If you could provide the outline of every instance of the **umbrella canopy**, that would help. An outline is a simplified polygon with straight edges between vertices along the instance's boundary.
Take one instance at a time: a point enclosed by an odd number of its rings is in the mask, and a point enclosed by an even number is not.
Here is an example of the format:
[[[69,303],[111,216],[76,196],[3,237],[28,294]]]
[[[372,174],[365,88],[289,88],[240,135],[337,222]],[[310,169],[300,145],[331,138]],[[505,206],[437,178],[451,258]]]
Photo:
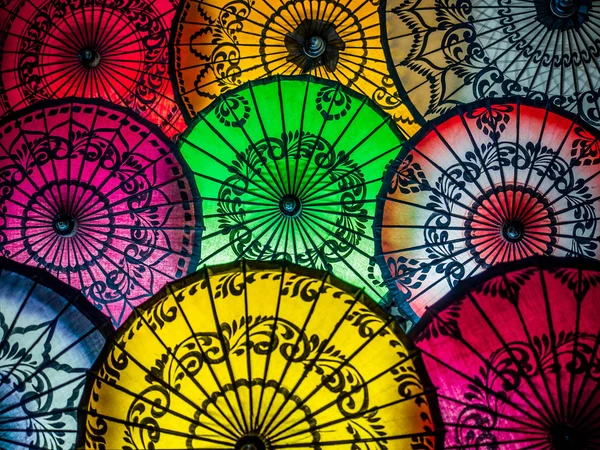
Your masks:
[[[62,280],[79,289],[117,326],[130,312],[132,307],[149,297],[167,282],[195,270],[199,255],[199,242],[201,230],[199,197],[188,177],[188,169],[171,142],[155,127],[130,111],[99,100],[65,100],[38,103],[0,123],[0,253],[17,261],[44,268]]]
[[[225,263],[242,257],[259,260],[286,259],[308,267],[330,270],[346,281],[365,286],[369,295],[385,303],[388,290],[382,283],[380,274],[373,258],[372,220],[375,210],[375,199],[386,165],[397,153],[403,140],[394,123],[367,99],[336,83],[307,76],[297,76],[251,82],[224,96],[200,114],[179,141],[180,151],[196,175],[196,182],[203,199],[203,217],[206,231],[203,237],[201,264]]]
[[[112,329],[110,322],[90,305],[78,292],[41,270],[28,267],[0,257],[0,448],[21,449],[69,450],[75,448],[77,424],[77,413],[84,389],[86,374],[100,353],[106,339],[105,334]]]
[[[84,445],[106,448],[213,449],[341,448],[346,449],[434,449],[436,436],[435,401],[422,374],[419,357],[391,317],[380,315],[377,307],[362,291],[342,283],[329,274],[278,262],[241,262],[210,268],[169,285],[132,315],[90,377]]]
[[[391,0],[382,2],[381,15],[386,52],[397,85],[406,98],[407,104],[414,105],[411,110],[419,122],[433,119],[460,103],[469,103],[487,96],[491,97],[513,95],[546,100],[569,111],[578,113],[589,123],[600,129],[600,66],[597,61],[600,50],[600,17],[597,0],[465,0],[460,2],[447,0]]]
[[[375,221],[376,253],[384,277],[394,291],[397,303],[413,314],[421,317],[426,306],[438,300],[459,281],[497,263],[516,260],[538,254],[565,256],[579,255],[598,259],[600,179],[600,142],[598,133],[580,123],[578,116],[562,116],[555,110],[516,100],[505,103],[492,102],[457,108],[433,123],[408,142],[388,172],[378,198],[378,209]]]
[[[180,3],[172,34],[171,68],[184,114],[192,118],[221,94],[239,86],[246,82],[279,74],[286,75],[309,73],[316,76],[336,81],[370,98],[380,107],[390,114],[406,135],[413,135],[418,129],[410,113],[401,100],[389,73],[380,41],[380,31],[377,1],[347,0],[282,0],[275,4],[268,0],[245,2],[234,0],[205,1],[201,0],[184,0]]]
[[[3,3],[0,9],[0,50],[0,115],[17,110],[43,99],[63,98],[70,96],[105,99],[132,109],[149,120],[159,125],[168,136],[172,137],[184,129],[184,121],[175,102],[167,67],[170,26],[175,12],[174,3],[169,0],[91,0],[79,1],[57,0],[21,0]]]
[[[538,257],[516,263],[499,265],[469,282],[463,283],[443,300],[429,309],[415,332],[417,345],[422,352],[428,372],[438,389],[441,413],[447,430],[444,449],[471,448],[581,450],[600,448],[600,375],[598,363],[600,336],[600,264],[588,260]]]

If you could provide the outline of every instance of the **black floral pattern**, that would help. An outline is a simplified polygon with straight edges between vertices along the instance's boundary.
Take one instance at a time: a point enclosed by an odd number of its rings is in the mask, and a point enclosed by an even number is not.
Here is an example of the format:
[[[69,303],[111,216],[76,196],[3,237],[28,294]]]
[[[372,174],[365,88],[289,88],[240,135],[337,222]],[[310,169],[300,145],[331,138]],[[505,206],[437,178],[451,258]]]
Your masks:
[[[141,120],[111,106],[69,102],[51,103],[43,104],[0,126],[0,189],[4,194],[0,199],[0,254],[31,265],[43,267],[79,289],[117,325],[131,312],[132,305],[148,298],[163,280],[179,278],[195,267],[192,258],[199,252],[194,239],[199,219],[198,195],[194,193],[182,166],[167,139],[158,130],[149,128]]]
[[[577,12],[562,19],[552,13],[550,1],[500,0],[393,0],[386,3],[382,19],[388,23],[387,33],[389,54],[397,69],[397,80],[423,119],[430,120],[444,113],[459,103],[469,103],[484,97],[499,97],[515,95],[548,101],[567,110],[576,112],[596,127],[600,126],[598,99],[600,91],[600,72],[596,62],[600,49],[595,33],[587,31],[594,21],[594,6],[587,0],[576,1]]]
[[[538,254],[598,258],[598,207],[592,173],[598,170],[598,138],[590,129],[577,126],[569,128],[566,121],[557,127],[560,116],[550,113],[544,129],[534,134],[537,141],[520,138],[516,141],[529,114],[535,122],[541,119],[532,107],[521,105],[494,103],[483,107],[459,108],[434,128],[408,144],[406,149],[390,167],[382,188],[375,228],[382,224],[382,253],[378,258],[384,277],[394,293],[396,304],[404,308],[431,288],[447,291],[475,273],[505,261],[514,261]],[[408,228],[414,240],[411,246],[394,227]],[[411,214],[421,217],[420,223],[412,223]],[[547,138],[555,132],[561,137],[554,140]],[[433,151],[438,141],[444,144]],[[387,241],[397,242],[395,249]],[[424,294],[433,297],[437,294]]]
[[[330,277],[315,278],[286,264],[286,270],[276,269],[272,263],[253,262],[246,269],[200,274],[185,287],[181,286],[172,295],[144,308],[143,316],[129,322],[116,342],[91,385],[86,430],[86,447],[101,449],[117,440],[128,450],[165,445],[173,434],[173,420],[185,420],[185,427],[176,431],[181,446],[191,449],[231,440],[235,443],[252,436],[274,445],[301,435],[306,445],[320,449],[330,445],[332,431],[339,435],[340,445],[359,450],[393,448],[394,438],[390,433],[389,412],[379,411],[378,401],[390,407],[399,401],[414,404],[420,415],[414,424],[420,432],[410,435],[411,449],[434,449],[434,426],[419,369],[409,361],[416,357],[401,337],[392,331],[392,319],[386,321],[368,307],[330,283]],[[390,362],[395,364],[375,378],[356,365],[355,342],[346,351],[337,345],[333,334],[329,336],[306,324],[296,323],[281,315],[243,315],[221,322],[213,329],[210,320],[187,317],[190,302],[204,301],[200,291],[209,291],[215,319],[253,289],[269,290],[268,286],[280,286],[280,295],[288,302],[298,301],[316,306],[320,302],[338,301],[353,312],[341,316],[337,327],[347,327],[358,335],[360,342],[378,341],[390,349]],[[129,369],[137,371],[140,363],[134,341],[148,330],[172,342],[164,345],[147,360],[153,363],[143,369],[143,389],[129,397],[124,407],[122,426],[112,420],[106,421],[104,414],[114,385],[136,388],[129,378]],[[183,320],[190,320],[197,331],[201,322],[210,329],[183,334],[184,339],[172,339],[173,326]],[[391,384],[390,396],[379,398],[373,387],[379,377],[386,377]],[[310,377],[316,384],[303,390],[300,384]],[[178,409],[191,407],[189,416],[179,418]],[[336,420],[330,423],[324,422],[323,411]],[[258,270],[263,263],[269,270]],[[197,390],[199,397],[189,397]]]
[[[16,265],[9,266],[3,258],[0,262],[2,269],[0,276],[0,354],[0,434],[2,438],[2,446],[40,448],[51,450],[70,450],[75,448],[75,432],[77,428],[77,412],[83,392],[86,372],[100,352],[106,338],[95,328],[103,326],[102,322],[93,323],[71,303],[75,297],[71,291],[47,275],[38,275],[35,283],[25,269]],[[54,288],[50,288],[38,283],[41,281]],[[80,296],[78,302],[85,302]]]
[[[179,110],[174,101],[167,70],[167,48],[170,18],[175,14],[174,6],[167,0],[151,4],[140,0],[48,0],[31,5],[21,2],[9,16],[0,33],[0,42],[7,51],[2,57],[6,70],[0,78],[0,111],[7,112],[20,109],[41,100],[73,96],[104,99],[126,106],[160,126],[168,136],[173,137],[183,130],[184,124]],[[81,55],[86,50],[100,57],[91,67],[85,69]]]
[[[330,268],[331,263],[340,262],[354,250],[360,241],[361,232],[366,229],[366,212],[361,206],[366,197],[365,179],[359,168],[344,151],[336,150],[323,138],[307,132],[291,132],[278,138],[269,138],[259,141],[238,154],[236,160],[232,161],[228,171],[234,175],[224,181],[219,193],[218,211],[220,215],[219,226],[222,233],[229,236],[230,245],[237,256],[263,260],[286,259],[315,268]],[[310,178],[317,180],[324,179],[336,184],[339,192],[331,195],[331,201],[339,204],[339,213],[333,215],[333,236],[322,241],[304,242],[298,238],[296,254],[292,256],[285,252],[275,253],[274,247],[278,240],[271,237],[281,235],[289,225],[285,222],[280,222],[266,234],[254,235],[251,225],[247,224],[244,215],[247,202],[252,202],[258,185],[265,186],[260,194],[271,193],[275,199],[282,196],[273,186],[274,182],[265,180],[285,172],[291,180],[294,176],[286,165],[291,158],[299,167],[310,164],[316,171]],[[298,199],[307,209],[312,205],[308,200],[319,191],[319,183],[313,183],[310,189],[305,189]],[[291,226],[300,228],[310,226],[303,223],[303,211],[291,219]],[[270,207],[278,214],[280,206],[277,199]],[[299,170],[298,176],[303,176]]]

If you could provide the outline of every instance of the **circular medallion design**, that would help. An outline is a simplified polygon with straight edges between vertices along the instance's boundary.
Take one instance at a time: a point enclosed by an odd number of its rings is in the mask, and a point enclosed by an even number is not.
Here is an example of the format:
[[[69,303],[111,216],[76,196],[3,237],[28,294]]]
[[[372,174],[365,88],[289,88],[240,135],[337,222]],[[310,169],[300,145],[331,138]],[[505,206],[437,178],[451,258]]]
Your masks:
[[[485,97],[503,97],[513,95],[548,101],[568,111],[580,114],[588,123],[600,129],[600,67],[597,62],[600,51],[598,28],[597,3],[587,0],[467,0],[458,2],[447,0],[386,1],[381,11],[383,23],[387,22],[387,52],[396,70],[395,77],[400,90],[414,106],[413,112],[419,120],[428,121],[448,111],[458,103],[469,103]]]
[[[108,448],[161,448],[267,450],[291,445],[312,448],[366,449],[375,446],[393,449],[434,450],[438,432],[435,402],[422,378],[421,361],[391,317],[378,314],[379,309],[359,290],[339,281],[328,273],[310,270],[286,263],[241,261],[227,266],[211,267],[169,286],[153,299],[141,306],[123,327],[104,360],[97,367],[88,385],[85,425],[85,446]]]
[[[541,194],[530,188],[524,188],[520,186],[506,185],[496,187],[478,198],[469,208],[464,226],[466,239],[465,244],[477,262],[483,267],[488,267],[494,264],[520,259],[537,254],[551,254],[557,242],[556,213]]]
[[[31,262],[39,265],[52,272],[77,272],[88,269],[90,264],[107,251],[111,235],[114,231],[115,221],[115,213],[103,193],[85,182],[71,183],[65,180],[51,181],[30,197],[29,202],[23,210],[24,215],[20,225],[22,241],[20,245],[24,246]]]
[[[218,4],[197,0],[186,0],[181,3],[174,28],[171,67],[183,109],[188,117],[192,118],[220,95],[249,81],[276,75],[293,75],[307,73],[338,82],[372,99],[377,105],[390,114],[405,135],[412,135],[418,129],[406,107],[401,100],[390,76],[382,47],[375,44],[380,40],[379,20],[377,10],[379,2],[374,0],[360,1],[284,1],[274,5],[266,0],[243,2],[236,0],[225,1]]]
[[[600,266],[597,262],[576,258],[538,258],[500,265],[462,285],[429,309],[415,330],[416,344],[422,352],[428,372],[440,396],[440,409],[446,428],[444,448],[492,448],[514,450],[535,447],[556,450],[584,450],[596,448],[599,437],[600,412],[598,408],[600,392],[599,347],[599,330],[600,316],[596,301],[600,296]]]
[[[230,163],[228,171],[235,174],[224,181],[219,193],[218,210],[224,214],[219,220],[222,229],[230,229],[229,243],[236,256],[262,260],[268,260],[284,258],[311,267],[328,268],[335,263],[342,263],[361,242],[359,234],[364,227],[365,218],[354,215],[366,199],[366,190],[364,175],[355,162],[343,153],[335,151],[331,145],[321,137],[297,131],[281,138],[269,138],[257,142],[237,155],[237,160]],[[291,229],[309,229],[319,222],[315,216],[320,208],[326,208],[331,218],[320,223],[327,235],[324,239],[305,241],[299,239],[295,244],[295,251],[292,256],[285,251],[277,252],[275,244]],[[239,223],[250,208],[257,203],[261,204],[260,215],[268,214],[277,218],[266,234],[263,229],[256,233],[252,223]],[[277,174],[282,174],[291,181],[299,171],[294,187],[282,185],[283,195],[277,184]],[[287,218],[296,221],[292,223],[276,217],[278,210]],[[296,166],[295,174],[290,172],[290,159]],[[323,197],[323,187],[330,188],[330,193]],[[316,184],[305,182],[305,176],[308,181],[315,180]],[[327,202],[327,206],[319,205]]]
[[[489,103],[485,106],[459,107],[433,123],[405,144],[405,148],[388,170],[378,198],[378,208],[375,220],[376,256],[385,280],[393,291],[396,304],[410,315],[422,316],[427,306],[436,302],[459,282],[497,263],[513,261],[535,255],[580,256],[598,259],[597,243],[600,233],[597,224],[600,211],[597,182],[600,171],[600,138],[592,129],[581,125],[577,116],[567,117],[523,100],[518,103]]]
[[[260,260],[283,259],[312,268],[329,270],[349,282],[366,286],[368,293],[380,303],[387,303],[387,292],[372,256],[373,250],[372,219],[375,212],[375,197],[387,164],[397,152],[403,140],[397,128],[371,102],[338,84],[307,76],[297,76],[252,82],[224,96],[203,112],[179,141],[181,153],[196,175],[196,183],[203,199],[203,217],[206,228],[202,242],[202,264],[223,263],[241,258]]]
[[[201,231],[198,197],[188,179],[188,170],[171,143],[160,131],[131,113],[103,102],[83,103],[67,101],[41,103],[0,126],[0,254],[26,264],[42,267],[83,292],[93,303],[117,325],[130,313],[133,306],[143,301],[166,282],[182,276],[195,267],[199,251],[197,242]]]
[[[168,136],[172,137],[182,131],[185,126],[179,110],[174,101],[167,68],[169,31],[170,22],[175,13],[173,6],[168,0],[149,2],[138,0],[119,1],[115,0],[44,0],[34,4],[27,1],[18,2],[0,32],[3,71],[0,80],[0,112],[7,113],[45,99],[70,97],[102,98],[132,109],[142,116],[159,125]]]
[[[85,383],[85,374],[99,356],[111,327],[106,318],[93,309],[78,292],[41,270],[37,271],[0,257],[0,447],[14,449],[35,448],[51,450],[75,450],[78,413]]]

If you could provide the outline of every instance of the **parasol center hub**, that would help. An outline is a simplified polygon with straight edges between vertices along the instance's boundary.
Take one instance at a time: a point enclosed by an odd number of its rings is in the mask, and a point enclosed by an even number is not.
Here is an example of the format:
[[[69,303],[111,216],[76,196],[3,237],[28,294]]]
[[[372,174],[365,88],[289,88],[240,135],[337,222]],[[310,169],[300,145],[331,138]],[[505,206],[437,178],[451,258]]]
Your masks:
[[[295,217],[301,212],[302,208],[302,204],[299,198],[293,195],[286,195],[281,199],[280,204],[280,209],[283,214],[290,217]]]
[[[584,444],[581,433],[574,427],[568,424],[556,424],[551,428],[549,438],[550,438],[551,448],[554,450],[581,450],[584,448]]]
[[[268,446],[262,438],[256,435],[247,435],[240,438],[237,442],[235,446],[235,450],[267,450]]]
[[[317,58],[321,56],[325,51],[327,46],[325,41],[319,36],[313,36],[307,40],[304,47],[304,51],[307,56],[311,58]]]
[[[504,239],[508,241],[513,243],[518,242],[523,238],[525,231],[525,227],[520,221],[512,220],[506,222],[502,227],[501,233]]]
[[[64,237],[68,237],[72,236],[76,233],[77,227],[77,222],[74,217],[67,214],[60,214],[54,218],[52,225],[55,232],[59,235]]]
[[[576,0],[550,0],[550,9],[554,15],[560,18],[567,18],[573,15],[577,11],[578,7]]]
[[[100,62],[100,54],[96,50],[89,48],[84,48],[78,53],[78,57],[83,66],[87,68],[94,68],[98,66]]]

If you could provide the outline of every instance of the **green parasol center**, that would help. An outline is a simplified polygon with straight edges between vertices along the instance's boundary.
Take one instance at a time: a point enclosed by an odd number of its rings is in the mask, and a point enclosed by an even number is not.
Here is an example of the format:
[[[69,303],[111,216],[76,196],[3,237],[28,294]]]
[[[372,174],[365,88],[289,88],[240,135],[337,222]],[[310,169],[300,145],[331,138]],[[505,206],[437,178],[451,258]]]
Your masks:
[[[280,209],[283,214],[290,217],[296,217],[301,212],[302,208],[302,203],[298,197],[294,195],[285,195],[281,200],[279,204]]]
[[[585,447],[582,435],[576,428],[568,424],[560,423],[562,424],[557,424],[551,427],[549,435],[552,450],[581,450]]]
[[[253,435],[247,435],[240,438],[237,442],[235,446],[235,450],[266,450],[267,446],[263,440],[259,436]]]
[[[319,36],[313,36],[309,39],[308,39],[304,47],[304,51],[307,56],[311,58],[317,58],[321,56],[325,52],[326,48],[326,42]]]
[[[66,214],[58,214],[53,220],[52,225],[55,232],[59,235],[65,237],[73,236],[75,234],[77,227],[77,222],[75,218],[70,215]]]
[[[510,242],[514,243],[518,242],[522,239],[524,235],[525,229],[524,225],[519,221],[515,220],[511,220],[506,222],[503,226],[501,232],[503,238]]]
[[[94,68],[98,66],[100,62],[100,54],[96,50],[89,48],[85,48],[78,52],[78,57],[80,61],[85,68]]]

